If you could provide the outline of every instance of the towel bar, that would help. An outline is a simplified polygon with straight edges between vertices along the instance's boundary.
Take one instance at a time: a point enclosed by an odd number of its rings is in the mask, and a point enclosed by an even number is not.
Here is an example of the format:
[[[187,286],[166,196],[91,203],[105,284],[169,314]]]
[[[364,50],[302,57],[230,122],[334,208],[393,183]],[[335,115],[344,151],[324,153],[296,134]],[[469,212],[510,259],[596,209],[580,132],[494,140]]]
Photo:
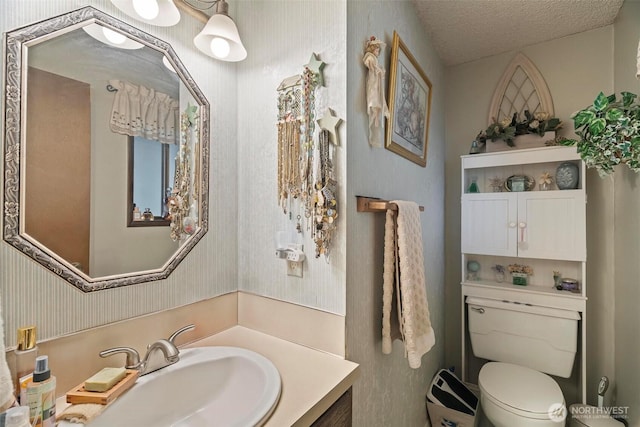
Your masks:
[[[357,212],[385,212],[389,209],[396,211],[398,210],[398,206],[396,204],[389,201],[376,198],[361,196],[356,196],[357,200]],[[419,206],[419,209],[422,213],[424,210],[424,206]]]

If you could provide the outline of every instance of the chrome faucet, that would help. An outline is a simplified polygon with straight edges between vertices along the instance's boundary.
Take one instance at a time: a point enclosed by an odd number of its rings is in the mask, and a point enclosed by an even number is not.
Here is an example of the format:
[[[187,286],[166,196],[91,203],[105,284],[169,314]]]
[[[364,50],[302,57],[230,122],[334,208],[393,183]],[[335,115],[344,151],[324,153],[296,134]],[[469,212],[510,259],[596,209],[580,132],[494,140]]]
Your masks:
[[[138,370],[140,376],[142,376],[175,363],[179,360],[179,350],[175,343],[176,338],[183,333],[195,329],[195,325],[191,324],[180,329],[175,332],[167,339],[160,339],[148,345],[145,357],[141,360],[138,351],[129,347],[118,347],[104,350],[99,353],[100,357],[107,357],[115,354],[122,353],[126,354],[126,359],[125,368]],[[161,358],[153,356],[159,352],[163,354]]]

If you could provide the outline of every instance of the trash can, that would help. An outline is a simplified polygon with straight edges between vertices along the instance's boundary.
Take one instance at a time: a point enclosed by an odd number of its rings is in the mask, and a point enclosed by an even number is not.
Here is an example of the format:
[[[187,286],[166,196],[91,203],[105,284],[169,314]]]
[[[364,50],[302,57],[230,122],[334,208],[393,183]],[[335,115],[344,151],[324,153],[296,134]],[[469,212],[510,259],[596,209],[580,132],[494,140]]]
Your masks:
[[[432,381],[428,391],[426,400],[427,408],[432,427],[474,427],[476,424],[476,416],[479,402],[477,396],[467,387],[449,370],[442,369],[437,372]]]

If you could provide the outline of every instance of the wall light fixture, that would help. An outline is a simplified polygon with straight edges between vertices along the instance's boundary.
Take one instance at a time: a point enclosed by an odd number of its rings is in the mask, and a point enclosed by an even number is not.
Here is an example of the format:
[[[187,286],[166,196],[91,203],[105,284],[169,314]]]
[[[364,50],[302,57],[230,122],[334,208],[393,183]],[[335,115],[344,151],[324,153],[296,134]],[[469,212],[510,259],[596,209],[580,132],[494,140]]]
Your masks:
[[[110,0],[113,4],[128,15],[143,22],[161,26],[169,26],[177,24],[181,18],[178,8],[206,23],[203,29],[194,39],[194,45],[206,55],[220,60],[235,62],[245,60],[247,52],[241,40],[236,24],[228,14],[229,4],[224,0],[176,0],[177,7],[173,0]],[[207,10],[215,7],[215,13],[210,17],[201,11]],[[192,3],[192,1],[206,5],[201,7]]]
[[[216,2],[216,13],[210,18],[205,26],[202,30],[194,39],[195,46],[203,53],[214,58],[226,61],[240,61],[245,59],[247,55],[246,50],[240,38],[238,30],[234,22],[228,15],[228,3],[224,0],[219,0]]]
[[[94,23],[89,25],[82,27],[84,31],[95,39],[110,46],[122,49],[139,49],[145,46],[144,45],[129,38],[124,35],[109,28]]]
[[[161,26],[172,26],[178,23],[180,19],[180,14],[178,9],[172,0],[110,0],[114,5],[131,17],[150,24]]]

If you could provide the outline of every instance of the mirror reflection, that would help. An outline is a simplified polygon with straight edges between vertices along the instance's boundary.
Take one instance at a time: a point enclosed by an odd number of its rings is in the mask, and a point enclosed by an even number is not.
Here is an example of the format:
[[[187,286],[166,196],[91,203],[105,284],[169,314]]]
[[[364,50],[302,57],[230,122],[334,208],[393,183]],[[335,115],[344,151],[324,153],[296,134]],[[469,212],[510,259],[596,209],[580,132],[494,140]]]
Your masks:
[[[30,41],[25,34],[35,29],[27,27],[8,34],[7,47],[24,53],[22,68],[24,86],[22,152],[23,173],[20,179],[21,198],[19,235],[12,235],[13,216],[8,219],[4,239],[25,252],[33,246],[36,260],[86,291],[166,277],[206,231],[206,221],[202,222],[201,201],[206,195],[206,182],[202,174],[200,147],[201,134],[209,132],[199,125],[208,114],[208,104],[173,53],[170,46],[88,6],[72,13],[92,17],[84,25],[67,28],[58,19],[34,25],[43,36]],[[5,200],[17,199],[17,194],[5,189]],[[13,127],[7,126],[7,140],[13,139]],[[11,173],[15,165],[6,160],[5,169]],[[26,49],[19,49],[24,34]]]
[[[169,202],[172,195],[176,168],[175,160],[178,153],[178,144],[164,144],[140,137],[129,137],[129,182],[131,190],[129,201],[129,226],[168,226],[170,223]]]

